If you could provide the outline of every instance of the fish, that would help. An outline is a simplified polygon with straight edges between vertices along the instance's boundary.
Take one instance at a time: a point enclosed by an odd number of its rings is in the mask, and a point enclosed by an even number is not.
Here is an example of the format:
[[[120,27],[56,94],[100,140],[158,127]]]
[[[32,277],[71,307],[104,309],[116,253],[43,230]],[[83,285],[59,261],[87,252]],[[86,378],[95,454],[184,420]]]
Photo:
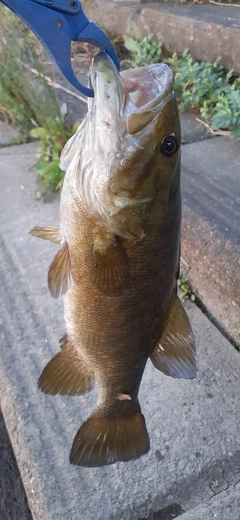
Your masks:
[[[44,393],[52,395],[84,395],[97,385],[98,399],[95,411],[81,426],[74,439],[70,454],[70,463],[85,467],[98,467],[138,459],[150,450],[149,436],[138,398],[140,384],[149,357],[156,369],[173,378],[193,379],[196,374],[196,349],[192,329],[187,315],[177,294],[180,254],[181,204],[180,170],[181,136],[178,109],[173,89],[174,78],[171,69],[164,63],[148,65],[119,73],[111,59],[104,51],[94,57],[89,73],[89,84],[94,90],[94,98],[88,99],[88,112],[75,134],[65,146],[61,154],[60,167],[66,172],[60,198],[60,227],[35,227],[29,231],[35,236],[52,241],[60,246],[49,268],[47,285],[53,298],[63,296],[66,333],[60,341],[60,350],[49,362],[40,376],[38,386]]]

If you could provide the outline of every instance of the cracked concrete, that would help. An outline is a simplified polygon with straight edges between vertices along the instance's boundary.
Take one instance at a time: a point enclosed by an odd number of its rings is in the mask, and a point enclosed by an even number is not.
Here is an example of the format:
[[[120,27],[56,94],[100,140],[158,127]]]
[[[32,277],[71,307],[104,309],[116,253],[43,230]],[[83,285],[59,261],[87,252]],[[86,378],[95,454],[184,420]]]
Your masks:
[[[216,495],[208,501],[201,504],[192,510],[187,512],[181,516],[181,520],[238,520],[240,519],[240,486],[239,482],[231,486],[229,486],[226,491]]]

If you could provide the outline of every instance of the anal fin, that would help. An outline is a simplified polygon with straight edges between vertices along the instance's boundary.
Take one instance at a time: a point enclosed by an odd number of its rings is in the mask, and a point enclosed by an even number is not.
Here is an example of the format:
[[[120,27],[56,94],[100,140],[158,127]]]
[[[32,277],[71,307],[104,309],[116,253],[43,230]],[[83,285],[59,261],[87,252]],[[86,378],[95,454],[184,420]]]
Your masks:
[[[48,275],[48,284],[49,290],[51,294],[55,299],[62,295],[66,294],[70,285],[71,276],[70,263],[70,257],[68,245],[65,241],[64,243],[55,256],[49,268]]]
[[[38,381],[38,386],[43,393],[54,395],[58,394],[63,395],[68,395],[72,396],[77,395],[82,395],[89,391],[93,388],[94,380],[94,375],[86,365],[76,350],[68,339],[67,335],[61,340],[61,350],[45,367]]]
[[[162,331],[155,347],[150,357],[154,366],[163,373],[174,378],[180,378],[191,379],[196,376],[195,343],[193,334],[188,317],[177,295],[173,295],[164,324]]]
[[[62,240],[60,231],[59,227],[47,226],[49,227],[40,227],[36,226],[29,230],[29,234],[41,238],[45,240],[49,240],[55,243],[60,244]]]
[[[111,239],[106,241],[102,240],[102,241],[99,240],[94,243],[89,269],[90,277],[93,284],[101,291],[108,295],[113,295],[120,290],[128,286],[129,276],[129,272],[127,256],[121,241],[120,237],[112,235]]]

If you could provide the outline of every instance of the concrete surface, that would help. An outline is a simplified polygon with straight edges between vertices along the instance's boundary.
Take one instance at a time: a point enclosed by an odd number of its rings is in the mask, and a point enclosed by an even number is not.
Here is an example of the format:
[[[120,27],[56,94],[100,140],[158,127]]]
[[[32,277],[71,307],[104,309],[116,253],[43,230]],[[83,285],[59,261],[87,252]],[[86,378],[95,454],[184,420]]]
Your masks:
[[[240,520],[240,484],[238,483],[235,485],[231,486],[225,491],[215,496],[206,503],[202,504],[198,506],[192,510],[187,512],[181,516],[181,520]]]
[[[190,515],[192,510],[209,511],[209,519],[214,518],[214,510],[218,511],[219,519],[224,520],[226,509],[235,499],[236,519],[240,518],[239,504],[236,500],[237,485],[240,480],[239,390],[240,356],[194,304],[188,304],[187,308],[196,337],[198,358],[198,374],[195,381],[181,381],[173,380],[156,371],[149,362],[142,381],[140,398],[151,438],[151,452],[138,461],[99,469],[76,468],[69,465],[68,458],[73,438],[80,424],[92,411],[96,402],[96,392],[82,398],[52,397],[41,394],[37,388],[37,379],[42,369],[58,348],[58,341],[64,332],[62,301],[52,299],[48,293],[46,279],[48,266],[56,250],[56,246],[29,236],[26,231],[33,225],[58,225],[59,198],[55,196],[50,204],[34,200],[36,187],[33,174],[37,144],[36,143],[0,149],[0,164],[2,187],[0,194],[0,224],[1,234],[0,290],[1,322],[0,381],[1,405],[34,520],[133,520],[150,518],[171,520],[174,508],[178,515]]]
[[[0,447],[0,516],[1,520],[33,520],[28,506],[25,493],[18,468],[9,437],[7,432],[2,414],[0,409],[0,440],[1,438]]]
[[[205,124],[201,123],[202,119],[199,114],[196,110],[181,110],[180,113],[181,126],[181,130],[182,144],[187,144],[200,141],[214,137],[213,135]]]
[[[233,68],[236,73],[240,73],[240,63],[239,59],[240,49],[240,11],[239,7],[233,7],[208,4],[193,3],[182,5],[176,4],[162,0],[156,3],[145,4],[137,0],[94,0],[90,2],[85,1],[85,11],[92,19],[113,33],[131,35],[131,20],[135,21],[137,25],[138,37],[141,39],[151,32],[157,41],[162,42],[170,51],[179,53],[188,48],[192,56],[201,60],[214,61],[221,56],[221,63],[228,69]]]
[[[0,124],[0,147],[5,146],[11,145],[14,138],[15,138],[19,137],[20,133],[20,132],[6,123],[1,121]]]
[[[193,289],[207,308],[212,316],[234,340],[240,346],[240,226],[240,141],[235,141],[227,137],[217,137],[182,146],[182,184],[183,206],[182,243],[182,256],[188,266],[188,277]]]

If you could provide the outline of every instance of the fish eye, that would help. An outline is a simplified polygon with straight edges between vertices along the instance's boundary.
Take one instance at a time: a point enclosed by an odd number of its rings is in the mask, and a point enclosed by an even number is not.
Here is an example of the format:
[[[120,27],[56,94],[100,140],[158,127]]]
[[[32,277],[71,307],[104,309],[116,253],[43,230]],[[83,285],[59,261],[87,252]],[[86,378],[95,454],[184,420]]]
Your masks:
[[[161,152],[164,156],[168,157],[172,157],[178,150],[179,146],[178,141],[174,133],[172,133],[164,138],[161,145]]]

